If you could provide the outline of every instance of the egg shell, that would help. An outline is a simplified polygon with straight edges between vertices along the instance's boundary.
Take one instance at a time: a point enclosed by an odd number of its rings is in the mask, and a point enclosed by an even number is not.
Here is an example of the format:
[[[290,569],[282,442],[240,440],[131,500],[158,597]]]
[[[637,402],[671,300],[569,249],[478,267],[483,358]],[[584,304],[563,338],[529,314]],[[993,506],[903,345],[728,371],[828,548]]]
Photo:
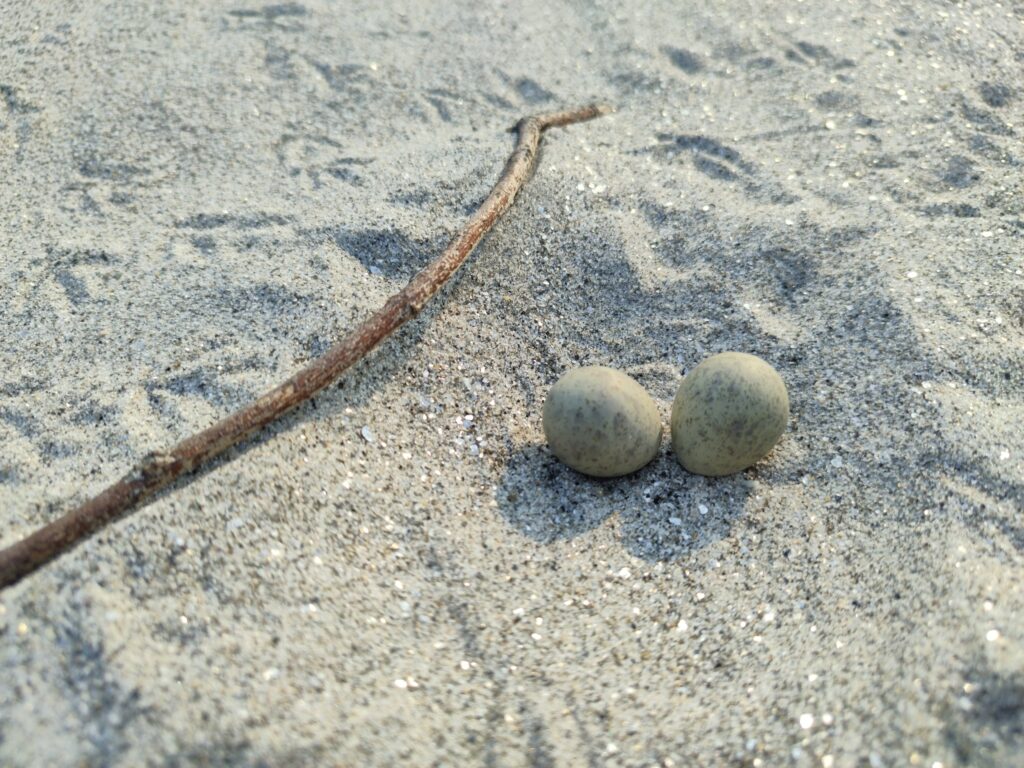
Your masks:
[[[770,452],[785,430],[789,416],[788,394],[782,378],[770,364],[753,355],[736,352],[726,352],[707,358],[685,376],[674,400],[671,418],[672,445],[680,464],[691,473],[712,476],[729,475],[751,466]]]
[[[662,424],[656,404],[639,383],[620,371],[602,366],[589,366],[572,370],[563,375],[550,390],[543,409],[543,426],[546,439],[553,454],[570,467],[582,473],[599,477],[613,477],[632,473],[650,462],[659,451],[662,435]]]

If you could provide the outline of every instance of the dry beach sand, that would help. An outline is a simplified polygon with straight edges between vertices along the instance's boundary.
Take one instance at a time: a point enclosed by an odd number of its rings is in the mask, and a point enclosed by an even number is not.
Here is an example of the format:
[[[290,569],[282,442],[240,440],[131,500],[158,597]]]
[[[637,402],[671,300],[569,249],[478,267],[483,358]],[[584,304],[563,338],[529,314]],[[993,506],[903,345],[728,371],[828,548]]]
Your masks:
[[[0,596],[0,765],[936,766],[1024,766],[1024,262],[1024,83],[1024,12],[1017,2],[640,2],[407,3],[73,2],[2,2],[0,12],[0,544],[8,545],[118,477],[140,457],[200,429],[285,377],[372,310],[443,246],[497,178],[514,140],[505,130],[524,114],[604,98],[617,114],[547,135],[537,176],[439,300],[342,382],[197,478],[179,485]],[[759,354],[784,375],[793,405],[791,427],[769,460],[739,475],[713,480],[683,473],[668,449],[630,478],[593,482],[561,466],[544,448],[539,415],[545,391],[570,366],[614,365],[640,380],[666,417],[682,373],[723,349]]]

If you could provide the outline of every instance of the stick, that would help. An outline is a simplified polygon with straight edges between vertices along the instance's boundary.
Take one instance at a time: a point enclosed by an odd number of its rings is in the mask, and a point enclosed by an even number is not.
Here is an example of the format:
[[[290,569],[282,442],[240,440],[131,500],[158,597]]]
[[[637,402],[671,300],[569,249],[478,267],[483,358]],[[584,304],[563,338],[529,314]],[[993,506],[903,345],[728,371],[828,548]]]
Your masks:
[[[516,126],[518,141],[490,195],[438,258],[413,277],[403,290],[389,298],[382,308],[319,357],[283,383],[236,412],[165,451],[148,454],[129,473],[90,500],[0,552],[0,588],[10,586],[69,549],[179,477],[188,474],[317,394],[407,321],[414,317],[464,262],[480,240],[509,207],[535,167],[541,136],[547,129],[589,120],[612,111],[605,105],[590,106],[524,118]]]

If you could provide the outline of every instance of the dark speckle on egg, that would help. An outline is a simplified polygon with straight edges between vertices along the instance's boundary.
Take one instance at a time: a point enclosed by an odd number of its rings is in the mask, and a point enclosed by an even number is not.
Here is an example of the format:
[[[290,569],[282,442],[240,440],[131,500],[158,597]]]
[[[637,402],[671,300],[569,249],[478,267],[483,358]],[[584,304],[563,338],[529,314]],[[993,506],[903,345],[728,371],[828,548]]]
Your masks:
[[[785,430],[789,415],[789,402],[785,385],[777,371],[768,363],[753,355],[727,351],[707,359],[687,374],[680,386],[673,405],[671,427],[673,448],[681,465],[689,471],[702,475],[719,476],[735,473],[752,465],[769,453]]]
[[[550,390],[543,411],[543,428],[552,453],[573,469],[592,476],[611,477],[628,474],[637,470],[652,460],[659,450],[662,434],[661,420],[655,403],[639,383],[622,372],[604,366],[589,366],[568,371]]]

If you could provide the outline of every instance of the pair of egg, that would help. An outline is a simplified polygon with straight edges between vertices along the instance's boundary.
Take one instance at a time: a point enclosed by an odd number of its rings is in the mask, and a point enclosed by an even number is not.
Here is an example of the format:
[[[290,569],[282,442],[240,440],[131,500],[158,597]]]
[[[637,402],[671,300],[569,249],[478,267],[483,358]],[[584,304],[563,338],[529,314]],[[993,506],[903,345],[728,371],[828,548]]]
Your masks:
[[[770,364],[752,354],[725,352],[706,359],[684,377],[673,403],[670,423],[673,449],[681,465],[690,472],[711,476],[725,476],[749,467],[768,454],[785,431],[789,415],[788,395],[782,378]],[[543,429],[553,455],[578,472],[599,477],[613,477],[632,473],[649,463],[659,451],[662,437],[662,424],[656,403],[638,382],[619,370],[601,366],[589,366],[568,371],[551,389],[543,409]]]

